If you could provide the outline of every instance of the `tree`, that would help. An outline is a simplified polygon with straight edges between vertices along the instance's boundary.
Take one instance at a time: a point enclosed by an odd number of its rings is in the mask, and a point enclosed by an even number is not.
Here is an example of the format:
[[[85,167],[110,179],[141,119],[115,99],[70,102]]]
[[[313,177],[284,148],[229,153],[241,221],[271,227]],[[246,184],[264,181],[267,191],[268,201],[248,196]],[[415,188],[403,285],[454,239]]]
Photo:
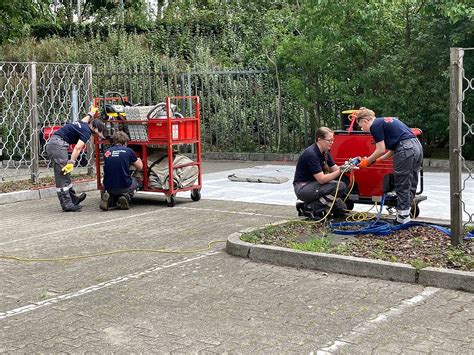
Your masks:
[[[28,36],[30,32],[31,26],[38,23],[55,21],[49,8],[49,0],[39,0],[35,1],[27,0],[9,0],[9,1],[0,1],[0,43],[9,42],[14,42],[21,37]]]

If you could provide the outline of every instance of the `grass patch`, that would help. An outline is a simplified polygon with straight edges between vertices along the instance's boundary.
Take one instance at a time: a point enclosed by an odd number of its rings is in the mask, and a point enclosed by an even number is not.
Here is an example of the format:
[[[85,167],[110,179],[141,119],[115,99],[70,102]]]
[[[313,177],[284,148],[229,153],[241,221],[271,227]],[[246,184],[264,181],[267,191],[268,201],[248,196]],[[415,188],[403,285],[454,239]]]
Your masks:
[[[290,243],[289,247],[293,249],[302,250],[302,251],[323,252],[329,252],[332,248],[332,243],[330,239],[325,237],[319,237],[321,238],[316,238],[304,243]]]
[[[417,258],[415,259],[410,261],[409,264],[418,270],[419,270],[426,267],[431,266],[430,264],[421,259]]]
[[[258,240],[259,240],[259,236],[257,234],[253,233],[245,233],[247,234],[243,234],[240,239],[245,242],[251,243],[253,244],[257,244]]]
[[[446,256],[447,262],[454,266],[454,267],[464,269],[474,269],[474,256],[470,255],[469,255],[463,250],[456,247],[452,247],[447,251]]]

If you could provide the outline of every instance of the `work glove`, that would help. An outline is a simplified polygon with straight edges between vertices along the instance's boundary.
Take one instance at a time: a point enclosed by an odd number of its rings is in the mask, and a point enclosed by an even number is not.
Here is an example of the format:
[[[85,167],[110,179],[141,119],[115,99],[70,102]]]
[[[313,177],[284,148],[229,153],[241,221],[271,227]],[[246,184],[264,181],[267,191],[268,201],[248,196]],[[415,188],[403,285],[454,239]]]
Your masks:
[[[72,172],[74,167],[75,161],[73,160],[68,160],[67,164],[62,168],[63,174],[66,175]]]
[[[372,164],[372,162],[371,164],[367,158],[362,158],[358,166],[361,168],[366,168]]]
[[[89,115],[91,118],[95,118],[97,116],[98,112],[98,108],[94,106],[93,105],[87,115]]]

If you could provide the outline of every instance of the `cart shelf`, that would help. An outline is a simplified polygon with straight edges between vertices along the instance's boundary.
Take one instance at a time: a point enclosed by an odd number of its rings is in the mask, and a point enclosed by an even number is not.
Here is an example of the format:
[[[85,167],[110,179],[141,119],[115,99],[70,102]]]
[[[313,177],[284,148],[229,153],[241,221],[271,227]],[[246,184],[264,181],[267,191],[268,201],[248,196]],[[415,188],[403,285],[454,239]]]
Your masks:
[[[139,191],[165,194],[167,203],[171,207],[175,205],[176,201],[175,197],[177,192],[191,191],[191,199],[198,202],[201,198],[202,178],[201,144],[200,135],[200,105],[198,96],[175,96],[166,98],[166,117],[153,118],[140,115],[129,120],[109,119],[105,120],[106,125],[114,129],[122,130],[128,133],[130,138],[129,145],[143,161],[143,186]],[[196,182],[192,185],[178,188],[172,182],[167,189],[150,186],[149,176],[150,172],[149,158],[152,152],[158,148],[167,156],[168,166],[168,175],[174,176],[174,170],[194,166],[198,168],[198,174]],[[102,167],[103,161],[100,153],[104,147],[111,144],[109,137],[105,139],[99,139],[95,141],[95,145],[97,180],[97,186],[99,190],[103,190],[102,181]],[[191,163],[179,164],[174,163],[174,147],[179,145],[190,145],[194,152],[194,159]],[[177,101],[186,102],[188,108],[191,112],[185,117],[175,117],[172,113],[172,103]],[[107,98],[95,98],[96,104],[106,102]],[[112,97],[110,101],[116,101],[118,97]]]

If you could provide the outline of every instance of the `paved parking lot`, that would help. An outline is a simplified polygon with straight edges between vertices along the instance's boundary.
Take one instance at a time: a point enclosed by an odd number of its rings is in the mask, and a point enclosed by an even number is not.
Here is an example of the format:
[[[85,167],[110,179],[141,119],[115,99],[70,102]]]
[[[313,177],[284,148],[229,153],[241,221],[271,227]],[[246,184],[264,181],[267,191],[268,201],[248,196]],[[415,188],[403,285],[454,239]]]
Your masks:
[[[173,249],[173,253],[130,252],[63,262],[22,262],[0,259],[1,276],[0,281],[0,352],[11,353],[108,352],[235,353],[368,353],[474,353],[474,295],[455,291],[255,263],[225,254],[223,243],[214,244],[209,250],[201,250],[211,241],[225,240],[229,234],[247,228],[294,217],[294,207],[290,204],[251,203],[233,200],[205,199],[194,203],[185,195],[174,208],[168,208],[162,198],[144,198],[130,210],[102,212],[98,209],[99,194],[93,191],[85,200],[82,213],[61,213],[56,198],[1,205],[2,229],[0,236],[0,254],[49,259],[61,256],[73,256],[117,250],[138,249]],[[213,169],[227,171],[227,167],[205,169],[211,179]],[[210,191],[218,192],[209,181]]]

